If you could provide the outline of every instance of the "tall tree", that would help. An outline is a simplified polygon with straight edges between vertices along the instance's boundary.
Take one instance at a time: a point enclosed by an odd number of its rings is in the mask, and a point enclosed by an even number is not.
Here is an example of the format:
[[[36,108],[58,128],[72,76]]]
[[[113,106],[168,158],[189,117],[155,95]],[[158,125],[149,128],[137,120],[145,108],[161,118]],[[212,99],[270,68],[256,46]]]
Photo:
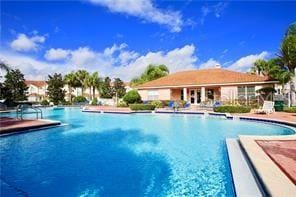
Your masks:
[[[71,88],[75,88],[80,87],[80,82],[77,77],[75,73],[74,72],[70,72],[72,73],[69,73],[64,76],[64,80],[65,82],[68,86],[68,91],[70,95],[69,94],[70,98],[71,103],[72,101],[72,93],[73,89]]]
[[[55,105],[59,104],[59,103],[64,101],[66,91],[64,89],[63,91],[64,83],[63,78],[61,74],[59,74],[55,73],[53,76],[49,75],[48,78],[49,78],[47,82],[48,86],[47,90],[50,101],[52,101]]]
[[[90,101],[92,98],[92,86],[91,79],[92,81],[91,76],[90,74],[87,74],[84,79],[83,84],[84,87],[89,89],[88,98]]]
[[[121,98],[125,95],[126,91],[124,83],[120,78],[115,78],[113,84],[113,91],[116,96],[117,93],[117,97]]]
[[[113,93],[111,85],[111,79],[108,77],[106,77],[102,83],[101,85],[101,89],[100,96],[103,98],[111,98],[113,97]]]
[[[22,101],[27,100],[26,92],[28,88],[25,83],[25,79],[24,76],[19,69],[14,69],[16,70],[11,69],[5,76],[5,80],[3,84],[1,86],[1,95],[0,97],[7,100],[10,103],[17,101]]]
[[[77,78],[79,82],[79,87],[81,88],[82,92],[82,96],[83,96],[85,85],[86,80],[85,82],[85,80],[89,74],[86,70],[79,70],[75,73]]]
[[[134,85],[137,85],[142,84],[146,82],[160,78],[165,76],[169,74],[169,69],[164,65],[158,65],[158,66],[150,64],[151,65],[148,65],[146,69],[142,74],[140,77],[132,79],[131,83]]]
[[[295,90],[296,78],[295,74],[296,64],[296,23],[292,23],[294,24],[290,25],[281,44],[280,53],[280,55],[279,55],[283,62],[285,67],[289,70],[292,75],[289,85],[290,85],[290,105],[294,106],[295,104],[296,106],[296,94]]]
[[[95,97],[96,91],[97,88],[98,90],[101,83],[101,78],[100,80],[98,72],[95,72],[91,74],[90,79],[90,84],[92,88],[92,99],[96,98]]]

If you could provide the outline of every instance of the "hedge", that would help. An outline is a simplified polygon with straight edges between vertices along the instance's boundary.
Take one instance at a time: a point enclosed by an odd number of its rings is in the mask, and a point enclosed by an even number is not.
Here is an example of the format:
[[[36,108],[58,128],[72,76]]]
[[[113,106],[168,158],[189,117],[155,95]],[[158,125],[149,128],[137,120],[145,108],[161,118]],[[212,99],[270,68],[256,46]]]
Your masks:
[[[153,110],[155,109],[155,105],[147,104],[130,104],[129,106],[131,110],[137,111],[140,110]]]
[[[284,112],[292,113],[296,113],[296,107],[286,107],[288,108],[284,108]]]
[[[217,106],[219,107],[214,107],[214,112],[229,113],[249,113],[251,111],[251,107],[245,106]]]
[[[150,104],[155,106],[157,108],[162,108],[163,107],[163,103],[161,101],[155,100],[153,101],[151,101]]]

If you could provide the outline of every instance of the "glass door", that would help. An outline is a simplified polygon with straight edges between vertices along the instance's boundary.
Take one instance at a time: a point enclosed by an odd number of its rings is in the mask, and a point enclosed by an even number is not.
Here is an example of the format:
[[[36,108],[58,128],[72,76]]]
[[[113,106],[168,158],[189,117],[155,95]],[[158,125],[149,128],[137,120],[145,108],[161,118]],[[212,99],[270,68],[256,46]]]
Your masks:
[[[190,90],[190,103],[193,104],[195,103],[195,90]]]

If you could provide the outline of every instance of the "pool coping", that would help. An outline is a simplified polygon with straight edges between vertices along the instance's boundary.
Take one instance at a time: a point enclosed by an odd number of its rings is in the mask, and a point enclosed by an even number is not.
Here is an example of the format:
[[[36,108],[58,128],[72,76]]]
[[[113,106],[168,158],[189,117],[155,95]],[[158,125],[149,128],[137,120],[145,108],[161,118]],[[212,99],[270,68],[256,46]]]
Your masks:
[[[292,182],[280,169],[256,142],[255,140],[287,140],[296,139],[296,135],[294,133],[293,135],[281,136],[253,136],[239,135],[239,139],[243,149],[248,157],[253,166],[255,171],[264,187],[264,188],[268,195],[273,196],[296,196],[296,186]]]
[[[61,125],[61,123],[60,121],[56,121],[47,119],[39,119],[43,121],[42,124],[25,126],[21,126],[12,128],[8,128],[4,129],[1,128],[1,131],[0,136],[4,136],[11,135],[19,133],[27,132],[29,131],[45,129]]]
[[[240,144],[238,139],[234,138],[226,138],[226,141],[225,139],[227,149],[228,157],[229,162],[232,176],[234,189],[236,196],[241,197],[247,196],[258,197],[266,196],[264,190],[261,185],[260,182],[256,176],[253,169]]]

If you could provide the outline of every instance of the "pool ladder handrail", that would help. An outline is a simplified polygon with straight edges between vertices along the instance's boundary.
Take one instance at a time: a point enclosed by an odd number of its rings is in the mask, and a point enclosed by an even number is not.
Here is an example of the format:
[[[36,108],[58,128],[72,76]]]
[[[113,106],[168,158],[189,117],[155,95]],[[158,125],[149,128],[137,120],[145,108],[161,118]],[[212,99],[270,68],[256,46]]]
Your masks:
[[[21,121],[23,119],[23,115],[26,114],[30,114],[35,113],[36,115],[36,119],[39,119],[39,112],[40,114],[40,118],[43,119],[43,115],[42,110],[38,107],[34,107],[28,104],[19,104],[16,109],[16,117],[18,120],[20,116]],[[34,111],[32,112],[27,112],[25,111],[29,109],[31,109]]]

